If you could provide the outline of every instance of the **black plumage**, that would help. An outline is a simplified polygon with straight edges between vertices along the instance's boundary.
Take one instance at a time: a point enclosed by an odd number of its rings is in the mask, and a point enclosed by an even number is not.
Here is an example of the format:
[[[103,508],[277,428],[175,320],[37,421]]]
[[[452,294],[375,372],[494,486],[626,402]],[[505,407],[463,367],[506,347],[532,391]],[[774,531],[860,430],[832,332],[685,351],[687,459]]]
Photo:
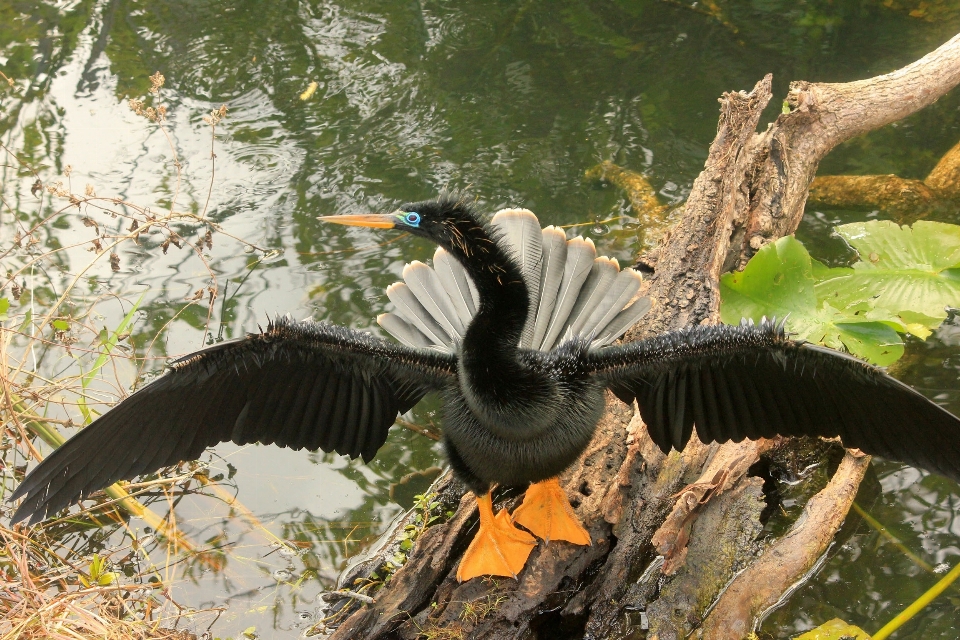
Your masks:
[[[572,335],[547,352],[517,346],[531,322],[531,297],[520,262],[505,248],[498,231],[481,222],[461,200],[443,200],[405,205],[397,213],[374,216],[337,216],[327,221],[405,230],[438,243],[463,266],[476,288],[480,304],[452,353],[393,344],[362,332],[323,323],[277,320],[261,333],[199,351],[174,363],[168,373],[136,392],[60,447],[27,476],[11,499],[25,498],[12,519],[37,521],[111,483],[199,456],[206,447],[228,440],[241,444],[254,442],[373,458],[398,414],[407,411],[429,392],[439,392],[444,404],[444,441],[453,469],[480,495],[494,483],[521,485],[555,476],[571,464],[589,443],[603,410],[605,387],[627,403],[635,399],[655,443],[665,451],[685,446],[694,430],[706,442],[787,435],[840,436],[844,444],[960,479],[960,420],[880,370],[845,354],[787,339],[780,324],[694,327],[633,343],[606,347],[591,345],[590,337]]]

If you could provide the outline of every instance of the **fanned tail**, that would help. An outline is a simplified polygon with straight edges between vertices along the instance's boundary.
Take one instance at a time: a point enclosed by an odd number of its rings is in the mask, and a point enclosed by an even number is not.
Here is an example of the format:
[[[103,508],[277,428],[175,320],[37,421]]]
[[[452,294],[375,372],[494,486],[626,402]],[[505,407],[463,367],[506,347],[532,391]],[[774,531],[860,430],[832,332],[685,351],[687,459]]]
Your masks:
[[[528,210],[508,209],[496,213],[491,222],[496,239],[506,247],[521,266],[531,303],[520,346],[545,351],[551,350],[561,341],[575,337],[589,338],[593,347],[603,346],[615,340],[652,308],[649,299],[638,297],[641,275],[632,269],[621,270],[616,260],[597,255],[593,241],[579,237],[568,240],[562,229],[552,226],[540,230],[536,216]],[[376,319],[382,328],[406,345],[432,348],[446,352],[455,352],[479,306],[478,291],[464,268],[445,249],[437,248],[432,267],[417,261],[404,266],[403,281],[389,286],[386,293],[396,308],[394,312],[382,314]]]

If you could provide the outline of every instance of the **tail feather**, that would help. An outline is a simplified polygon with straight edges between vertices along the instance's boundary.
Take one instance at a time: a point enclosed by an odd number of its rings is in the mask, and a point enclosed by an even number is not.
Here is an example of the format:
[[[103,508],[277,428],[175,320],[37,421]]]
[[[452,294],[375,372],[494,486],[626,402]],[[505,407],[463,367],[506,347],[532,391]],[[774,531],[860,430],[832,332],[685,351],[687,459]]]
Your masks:
[[[596,257],[596,250],[592,240],[579,237],[567,241],[567,251],[562,280],[557,296],[548,330],[540,347],[543,351],[552,349],[565,326],[581,291],[582,286],[589,276]]]
[[[565,233],[557,227],[551,226],[543,229],[543,266],[541,270],[540,295],[535,316],[535,324],[532,342],[532,349],[543,349],[543,343],[557,299],[565,268],[567,249],[567,242]]]
[[[581,330],[589,319],[593,311],[600,303],[609,287],[615,279],[619,271],[619,266],[615,260],[600,256],[595,260],[590,273],[583,285],[567,321],[564,333],[569,331],[571,335],[583,335]]]
[[[471,284],[469,277],[463,267],[444,249],[438,247],[434,255],[434,267],[441,284],[446,291],[464,327],[468,326],[470,321],[477,311],[477,306],[470,288]]]
[[[424,334],[436,346],[453,345],[453,340],[434,319],[418,300],[405,283],[399,282],[387,287],[387,296],[396,307],[399,315],[408,322],[412,324]]]
[[[535,301],[539,301],[542,263],[542,231],[535,215],[531,211],[524,209],[504,209],[497,212],[491,220],[491,224],[500,234],[498,240],[502,245],[510,248],[521,269],[531,302],[520,345],[526,348],[532,347],[537,308]]]
[[[431,316],[444,330],[453,339],[459,341],[465,332],[465,326],[462,322],[448,294],[434,269],[419,261],[415,261],[406,265],[403,270],[403,278],[413,294]]]
[[[398,315],[393,313],[382,313],[377,318],[377,323],[386,331],[396,338],[402,343],[408,346],[416,348],[430,348],[435,346],[431,340],[412,324],[408,322]]]
[[[593,309],[584,325],[579,331],[579,335],[591,335],[600,333],[606,326],[626,305],[635,295],[639,289],[642,281],[640,274],[630,269],[620,271],[603,294],[598,303]]]
[[[608,345],[625,333],[631,327],[639,321],[653,307],[650,298],[643,297],[638,299],[617,314],[603,329],[598,331],[592,343],[593,348]]]

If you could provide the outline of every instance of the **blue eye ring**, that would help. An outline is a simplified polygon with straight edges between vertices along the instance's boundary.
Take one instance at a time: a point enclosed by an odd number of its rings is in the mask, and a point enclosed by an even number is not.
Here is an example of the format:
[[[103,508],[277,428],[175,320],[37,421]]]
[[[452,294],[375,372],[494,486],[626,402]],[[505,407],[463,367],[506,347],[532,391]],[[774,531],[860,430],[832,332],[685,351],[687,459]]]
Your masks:
[[[409,225],[417,228],[421,220],[420,214],[416,212],[408,212],[404,213],[402,217],[405,223]]]

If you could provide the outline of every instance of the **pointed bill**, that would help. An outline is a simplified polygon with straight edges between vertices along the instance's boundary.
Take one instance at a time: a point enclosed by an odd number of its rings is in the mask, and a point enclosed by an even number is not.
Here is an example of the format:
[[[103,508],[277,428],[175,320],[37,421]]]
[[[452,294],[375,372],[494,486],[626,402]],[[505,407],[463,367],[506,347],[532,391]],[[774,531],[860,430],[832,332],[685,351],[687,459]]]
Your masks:
[[[358,226],[376,228],[383,228],[392,229],[396,227],[395,220],[395,214],[371,214],[349,215],[321,216],[317,219],[321,221],[350,226]]]

